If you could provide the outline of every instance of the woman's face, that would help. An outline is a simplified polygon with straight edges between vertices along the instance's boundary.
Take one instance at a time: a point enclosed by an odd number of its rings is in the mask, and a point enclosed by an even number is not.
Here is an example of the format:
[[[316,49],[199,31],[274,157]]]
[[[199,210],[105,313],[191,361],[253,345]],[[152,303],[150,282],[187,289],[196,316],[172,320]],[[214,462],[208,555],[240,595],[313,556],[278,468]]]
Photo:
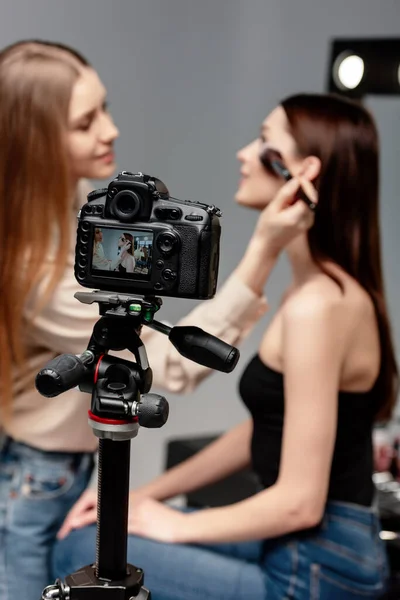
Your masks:
[[[112,176],[116,169],[113,145],[119,134],[107,109],[106,100],[106,91],[97,74],[92,68],[83,67],[80,75],[73,88],[71,98],[69,110],[68,137],[68,148],[70,159],[72,177],[76,179],[83,178],[103,179]]]
[[[127,241],[127,240],[122,233],[121,236],[119,238],[118,243],[118,247],[121,248]]]
[[[264,121],[261,128],[260,136],[238,152],[237,157],[241,164],[241,178],[235,198],[239,204],[257,209],[262,209],[271,202],[277,192],[283,185],[284,181],[270,173],[264,168],[259,158],[262,151],[267,146],[280,152],[283,162],[294,176],[301,169],[302,161],[296,154],[296,143],[289,131],[289,124],[284,109],[278,105]]]
[[[101,243],[103,240],[103,235],[101,229],[95,229],[95,242],[97,243]]]

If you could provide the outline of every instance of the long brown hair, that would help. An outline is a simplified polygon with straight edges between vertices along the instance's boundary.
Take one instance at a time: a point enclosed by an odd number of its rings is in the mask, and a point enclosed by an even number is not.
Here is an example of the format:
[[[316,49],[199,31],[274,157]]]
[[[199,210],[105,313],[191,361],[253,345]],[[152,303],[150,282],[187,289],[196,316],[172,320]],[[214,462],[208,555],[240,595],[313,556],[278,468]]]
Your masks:
[[[322,262],[327,259],[333,261],[356,280],[370,295],[375,308],[379,331],[381,351],[381,361],[380,372],[374,388],[377,404],[377,419],[389,419],[396,401],[398,388],[398,373],[383,284],[379,216],[379,140],[374,120],[366,108],[357,102],[333,95],[302,94],[287,98],[281,103],[289,122],[291,132],[297,144],[298,151],[301,156],[315,155],[321,160],[321,171],[315,183],[320,197],[313,226],[308,233],[309,245],[313,260],[329,275]]]
[[[39,41],[21,41],[0,51],[0,262],[0,408],[4,419],[10,416],[14,368],[23,365],[25,350],[24,307],[40,281],[45,283],[41,302],[47,299],[65,268],[70,241],[71,186],[67,150],[65,139],[67,129],[69,105],[73,86],[79,76],[81,67],[89,64],[79,53],[61,44]],[[53,252],[53,261],[45,260]]]

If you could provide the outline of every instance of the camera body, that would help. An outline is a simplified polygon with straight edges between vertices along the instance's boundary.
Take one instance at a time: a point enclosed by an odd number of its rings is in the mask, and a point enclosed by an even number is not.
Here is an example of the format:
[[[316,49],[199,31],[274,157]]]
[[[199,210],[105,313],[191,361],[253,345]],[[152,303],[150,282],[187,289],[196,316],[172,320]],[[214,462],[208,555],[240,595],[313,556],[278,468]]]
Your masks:
[[[106,188],[92,192],[88,196],[88,202],[82,207],[78,216],[77,239],[75,257],[75,277],[82,286],[102,290],[198,299],[207,299],[213,297],[216,290],[219,260],[220,224],[219,219],[221,212],[214,206],[192,201],[171,199],[168,190],[162,181],[148,175],[123,171]]]

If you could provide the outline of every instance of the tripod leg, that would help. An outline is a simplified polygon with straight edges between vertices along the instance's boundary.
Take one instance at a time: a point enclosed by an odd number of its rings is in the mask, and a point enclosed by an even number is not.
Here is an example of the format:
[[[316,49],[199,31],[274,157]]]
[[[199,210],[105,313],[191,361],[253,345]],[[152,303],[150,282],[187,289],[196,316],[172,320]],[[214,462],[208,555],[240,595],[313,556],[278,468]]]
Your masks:
[[[116,580],[125,579],[127,572],[127,534],[129,490],[130,440],[122,441],[115,441],[108,439],[99,439],[98,487],[99,491],[98,502],[98,523],[96,551],[96,576],[103,579]]]

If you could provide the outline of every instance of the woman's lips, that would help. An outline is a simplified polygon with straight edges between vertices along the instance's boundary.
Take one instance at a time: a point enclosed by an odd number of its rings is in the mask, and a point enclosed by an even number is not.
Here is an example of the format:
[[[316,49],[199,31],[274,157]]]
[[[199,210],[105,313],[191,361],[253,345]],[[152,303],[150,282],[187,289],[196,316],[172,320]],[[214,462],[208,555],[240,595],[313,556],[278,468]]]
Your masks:
[[[99,160],[103,162],[108,163],[114,162],[115,156],[114,152],[112,151],[109,152],[98,157],[96,158]]]

